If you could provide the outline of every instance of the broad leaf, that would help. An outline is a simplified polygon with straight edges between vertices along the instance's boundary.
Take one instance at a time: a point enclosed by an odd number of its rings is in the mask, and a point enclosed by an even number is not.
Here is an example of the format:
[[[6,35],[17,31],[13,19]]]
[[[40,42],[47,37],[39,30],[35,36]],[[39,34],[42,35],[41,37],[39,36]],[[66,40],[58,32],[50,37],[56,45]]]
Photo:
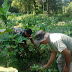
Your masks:
[[[3,32],[7,29],[0,29],[0,32]]]
[[[0,14],[2,15],[3,14],[4,16],[4,9],[0,7]]]
[[[4,0],[4,2],[2,6],[4,10],[5,13],[9,10],[10,6],[8,4],[8,0]]]

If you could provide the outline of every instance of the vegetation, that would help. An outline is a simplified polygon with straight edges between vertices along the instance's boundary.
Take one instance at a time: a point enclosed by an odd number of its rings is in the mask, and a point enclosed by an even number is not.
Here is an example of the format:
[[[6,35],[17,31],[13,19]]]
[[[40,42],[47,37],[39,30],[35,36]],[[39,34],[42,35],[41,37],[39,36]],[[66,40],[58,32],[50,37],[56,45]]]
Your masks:
[[[27,47],[29,48],[25,48],[17,44],[23,41],[21,40],[27,40],[21,36],[17,36],[19,35],[13,33],[13,27],[19,27],[23,29],[27,28],[31,28],[33,31],[33,35],[32,33],[33,39],[35,34],[38,30],[44,30],[46,32],[51,32],[49,33],[58,32],[63,33],[68,35],[71,36],[72,36],[72,4],[70,1],[70,5],[65,5],[65,12],[62,14],[61,15],[62,5],[58,8],[53,8],[54,6],[53,4],[50,4],[50,12],[49,16],[48,17],[46,13],[44,14],[39,14],[42,13],[42,5],[44,3],[46,5],[47,5],[45,1],[44,0],[42,4],[40,1],[39,5],[38,2],[38,0],[37,1],[33,0],[25,0],[25,2],[24,6],[23,3],[24,0],[13,0],[12,2],[12,6],[16,9],[18,6],[18,9],[17,10],[21,13],[15,13],[7,12],[10,10],[9,7],[11,8],[8,4],[8,0],[4,0],[3,6],[1,7],[0,8],[0,30],[2,29],[6,29],[5,31],[1,32],[0,33],[0,65],[3,66],[9,67],[11,66],[18,69],[19,71],[20,72],[29,72],[27,71],[32,72],[58,72],[57,66],[56,64],[56,60],[54,60],[54,61],[50,67],[48,69],[44,70],[43,67],[47,62],[49,60],[50,54],[50,48],[47,44],[47,46],[41,45],[37,45],[37,49],[35,50],[33,46],[30,42],[28,38],[27,41],[27,42],[29,46]],[[35,7],[33,8],[32,9],[32,5],[35,5]],[[24,13],[32,13],[30,14],[22,14]],[[33,14],[33,11],[37,13],[35,14]],[[55,13],[54,15],[50,14],[52,13]],[[35,10],[33,9],[36,8],[38,9]],[[19,5],[16,7],[15,5]],[[36,5],[34,4],[35,2],[36,4]],[[14,8],[13,10],[15,11]],[[50,0],[52,1],[54,0],[52,0]],[[54,5],[56,6],[56,7],[58,6]],[[56,1],[58,0],[55,0]],[[56,13],[57,12],[57,15]]]

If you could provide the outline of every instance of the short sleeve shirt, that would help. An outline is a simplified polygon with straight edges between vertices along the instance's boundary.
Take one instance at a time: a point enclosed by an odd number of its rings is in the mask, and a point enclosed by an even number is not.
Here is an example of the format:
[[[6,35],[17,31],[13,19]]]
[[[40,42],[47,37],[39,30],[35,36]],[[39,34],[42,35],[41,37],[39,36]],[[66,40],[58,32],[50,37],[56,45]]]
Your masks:
[[[26,31],[20,28],[14,28],[14,30],[15,34],[22,35],[22,32]],[[24,44],[26,44],[26,40],[23,40]],[[23,37],[25,37],[24,35]]]
[[[49,36],[50,41],[49,42],[50,47],[56,51],[57,52],[61,52],[66,48],[68,48],[72,53],[72,38],[64,34],[60,33],[51,33]]]
[[[23,30],[20,28],[14,28],[15,33],[20,35],[21,34]]]
[[[16,28],[14,28],[15,33],[19,35],[21,35],[26,38],[25,34],[24,31],[25,33],[26,29]],[[23,39],[24,44],[27,44],[25,39],[24,41]],[[29,39],[32,39],[32,36],[30,36]],[[22,35],[23,32],[24,34]]]

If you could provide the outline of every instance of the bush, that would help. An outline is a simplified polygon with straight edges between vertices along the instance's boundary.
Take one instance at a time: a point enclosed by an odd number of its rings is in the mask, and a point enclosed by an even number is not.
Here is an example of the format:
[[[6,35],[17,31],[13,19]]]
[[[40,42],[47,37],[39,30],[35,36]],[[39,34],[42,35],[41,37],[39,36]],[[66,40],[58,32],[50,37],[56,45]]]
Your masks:
[[[66,12],[66,13],[69,17],[70,16],[72,15],[72,4],[71,4],[67,7]]]
[[[5,66],[11,66],[18,69],[19,71],[20,72],[37,72],[39,70],[40,66],[44,66],[47,62],[50,56],[50,51],[49,46],[47,46],[41,45],[36,47],[38,47],[37,50],[35,50],[33,45],[27,40],[28,42],[28,46],[29,44],[28,48],[25,48],[21,46],[16,45],[21,42],[23,38],[11,33],[12,31],[11,27],[12,29],[12,27],[17,25],[18,27],[21,23],[22,25],[21,29],[30,28],[34,31],[33,32],[32,36],[34,37],[35,33],[39,30],[45,30],[43,31],[53,33],[55,32],[64,33],[68,35],[72,36],[72,17],[68,17],[61,15],[57,16],[53,17],[55,16],[48,17],[45,15],[39,14],[41,15],[31,15],[33,14],[27,15],[21,15],[21,16],[18,14],[12,13],[14,14],[10,13],[12,14],[8,14],[11,16],[8,16],[8,19],[6,31],[4,33],[0,33],[0,52],[1,50],[0,57],[0,65]],[[56,59],[51,66],[47,69],[46,68],[46,72],[58,72],[57,70]],[[14,40],[15,44],[14,46],[13,42]],[[10,51],[10,50],[12,46],[12,51]],[[5,59],[2,59],[3,58]]]

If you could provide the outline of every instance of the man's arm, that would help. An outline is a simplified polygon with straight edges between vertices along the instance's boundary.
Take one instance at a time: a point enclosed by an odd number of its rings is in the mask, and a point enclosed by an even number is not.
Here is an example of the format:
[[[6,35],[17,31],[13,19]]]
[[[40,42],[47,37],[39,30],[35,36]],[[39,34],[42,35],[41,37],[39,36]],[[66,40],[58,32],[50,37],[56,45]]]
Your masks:
[[[51,52],[51,56],[48,62],[45,66],[45,69],[49,67],[56,57],[56,53],[57,54],[52,48]]]
[[[29,37],[29,38],[31,42],[34,46],[36,49],[36,45],[32,38],[33,37]]]
[[[21,41],[25,43],[18,43],[24,47],[28,47],[27,46],[26,40]]]
[[[22,43],[18,43],[24,47],[27,47],[27,45]]]
[[[64,72],[69,72],[70,71],[70,67],[71,57],[71,53],[67,48],[63,50],[62,53],[64,54],[65,58],[66,64],[64,68]]]

